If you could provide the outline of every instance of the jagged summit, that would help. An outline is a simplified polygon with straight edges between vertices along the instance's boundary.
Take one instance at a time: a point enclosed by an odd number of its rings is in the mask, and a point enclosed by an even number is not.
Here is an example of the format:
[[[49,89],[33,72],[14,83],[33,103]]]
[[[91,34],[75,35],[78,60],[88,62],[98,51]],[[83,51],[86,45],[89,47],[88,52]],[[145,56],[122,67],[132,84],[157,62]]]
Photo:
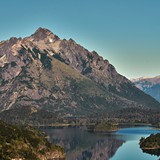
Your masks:
[[[50,29],[40,27],[34,32],[36,33],[41,32],[48,33],[52,33],[52,31],[48,30]]]
[[[35,32],[33,35],[37,35],[42,34],[43,35],[44,34],[45,35],[49,35],[54,33],[49,30],[50,29],[39,27]]]
[[[54,39],[58,39],[60,38],[48,29],[39,27],[35,32],[35,33],[30,36],[36,41],[45,40],[46,38],[50,38],[51,43]]]

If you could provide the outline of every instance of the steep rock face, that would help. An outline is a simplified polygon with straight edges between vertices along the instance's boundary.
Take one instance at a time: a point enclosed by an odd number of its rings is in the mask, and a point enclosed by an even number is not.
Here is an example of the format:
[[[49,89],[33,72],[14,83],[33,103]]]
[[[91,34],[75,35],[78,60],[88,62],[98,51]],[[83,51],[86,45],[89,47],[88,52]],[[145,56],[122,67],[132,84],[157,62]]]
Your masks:
[[[34,34],[27,38],[29,40],[33,42],[37,45],[37,47],[43,49],[41,50],[46,50],[52,55],[59,60],[67,64],[73,68],[78,70],[82,74],[87,76],[100,84],[104,85],[106,88],[110,84],[116,85],[126,83],[131,83],[124,77],[119,75],[116,71],[114,67],[106,60],[105,60],[94,51],[90,52],[86,49],[75,42],[74,40],[70,39],[68,41],[64,39],[62,40],[46,29],[39,28]]]
[[[158,101],[160,102],[160,76],[158,76],[151,78],[143,77],[138,79],[134,79],[132,80],[135,84],[135,86],[145,92],[145,93],[150,95]]]
[[[115,94],[121,97],[144,104],[144,100],[145,98],[148,105],[152,105],[149,99],[151,98],[147,97],[143,93],[136,89],[132,83],[122,75],[118,74],[113,65],[112,65],[107,61],[109,60],[105,60],[94,51],[90,52],[86,49],[80,45],[75,42],[74,40],[70,39],[68,41],[65,39],[62,40],[46,29],[40,28],[35,32],[36,33],[27,38],[31,41],[35,41],[37,33],[41,34],[43,29],[43,34],[48,36],[42,36],[46,38],[42,40],[41,40],[36,43],[37,47],[42,49],[46,51],[55,58],[75,69],[81,73],[82,74],[88,77],[94,81],[102,86],[111,93]]]
[[[39,28],[34,34],[29,37],[23,38],[12,38],[6,41],[0,42],[0,101],[1,99],[0,107],[0,111],[5,111],[11,109],[20,108],[24,106],[30,108],[31,113],[39,112],[41,109],[50,112],[65,116],[82,115],[94,114],[100,112],[111,110],[118,108],[136,107],[145,108],[159,108],[159,103],[138,89],[128,80],[124,77],[118,74],[113,66],[109,62],[98,55],[95,51],[90,52],[71,39],[69,41],[65,40],[62,40],[47,29]]]

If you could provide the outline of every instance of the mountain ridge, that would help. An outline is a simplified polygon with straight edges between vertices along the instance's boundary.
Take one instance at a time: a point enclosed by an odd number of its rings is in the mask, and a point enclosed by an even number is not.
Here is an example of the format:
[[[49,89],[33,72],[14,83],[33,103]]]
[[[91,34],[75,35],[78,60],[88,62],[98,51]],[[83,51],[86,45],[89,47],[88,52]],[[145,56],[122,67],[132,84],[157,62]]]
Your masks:
[[[160,102],[160,74],[159,76],[151,77],[147,77],[135,79],[134,78],[133,83],[135,83],[135,86],[145,92],[145,93],[150,95],[158,101]]]

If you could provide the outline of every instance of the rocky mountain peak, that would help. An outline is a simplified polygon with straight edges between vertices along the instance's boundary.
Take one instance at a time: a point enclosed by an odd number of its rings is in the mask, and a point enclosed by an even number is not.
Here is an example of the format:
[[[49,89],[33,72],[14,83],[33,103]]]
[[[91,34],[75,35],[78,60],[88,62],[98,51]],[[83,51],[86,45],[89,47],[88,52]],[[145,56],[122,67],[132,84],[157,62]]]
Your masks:
[[[47,34],[48,35],[49,34],[53,34],[50,30],[45,28],[39,27],[35,32],[34,34]]]
[[[39,27],[35,32],[35,33],[30,36],[32,37],[34,41],[38,41],[47,39],[48,37],[49,41],[49,42],[53,42],[56,38],[58,41],[59,37],[56,35],[52,33],[54,32],[52,32],[48,29]]]

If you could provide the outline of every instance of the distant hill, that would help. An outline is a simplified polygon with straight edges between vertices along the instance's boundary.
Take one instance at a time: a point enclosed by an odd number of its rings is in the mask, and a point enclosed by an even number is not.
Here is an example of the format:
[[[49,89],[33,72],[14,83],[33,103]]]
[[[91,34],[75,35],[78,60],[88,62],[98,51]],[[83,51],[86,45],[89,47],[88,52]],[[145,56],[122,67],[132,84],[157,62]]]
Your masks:
[[[39,28],[35,33],[28,37],[22,39],[13,37],[6,41],[0,42],[0,113],[0,118],[6,118],[11,117],[15,121],[17,117],[23,119],[29,119],[33,122],[35,120],[43,120],[51,118],[52,119],[62,117],[78,117],[94,115],[105,113],[112,111],[116,113],[117,110],[129,108],[140,109],[155,109],[160,110],[160,104],[150,96],[144,93],[134,86],[135,85],[126,78],[118,73],[114,67],[106,60],[105,60],[94,51],[91,52],[86,49],[71,39],[68,40],[60,38],[47,29]]]
[[[157,77],[148,78],[150,77],[144,77],[136,79],[131,80],[135,83],[135,86],[145,92],[145,93],[150,95],[158,101],[160,102],[160,76],[155,76]]]

